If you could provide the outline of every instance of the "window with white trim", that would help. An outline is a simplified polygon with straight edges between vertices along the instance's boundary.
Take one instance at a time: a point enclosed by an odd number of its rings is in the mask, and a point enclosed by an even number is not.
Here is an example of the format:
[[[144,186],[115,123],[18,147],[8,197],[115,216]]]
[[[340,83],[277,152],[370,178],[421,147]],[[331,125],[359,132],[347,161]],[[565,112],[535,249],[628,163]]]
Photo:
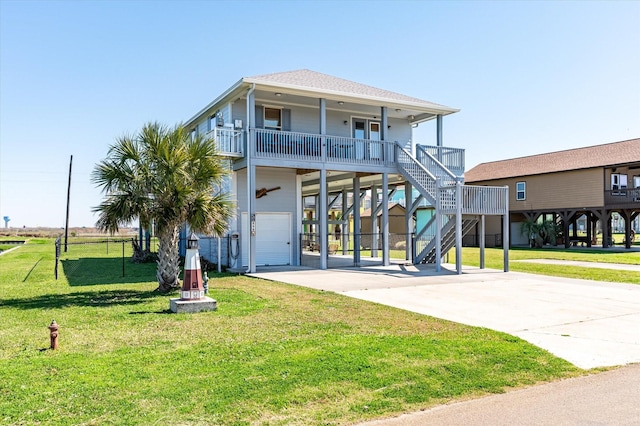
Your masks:
[[[611,175],[611,190],[616,190],[627,189],[627,174],[613,173]]]
[[[264,128],[274,130],[282,130],[282,110],[277,108],[273,108],[265,107],[264,110]]]
[[[526,200],[526,182],[517,182],[516,185],[516,201],[521,201]]]

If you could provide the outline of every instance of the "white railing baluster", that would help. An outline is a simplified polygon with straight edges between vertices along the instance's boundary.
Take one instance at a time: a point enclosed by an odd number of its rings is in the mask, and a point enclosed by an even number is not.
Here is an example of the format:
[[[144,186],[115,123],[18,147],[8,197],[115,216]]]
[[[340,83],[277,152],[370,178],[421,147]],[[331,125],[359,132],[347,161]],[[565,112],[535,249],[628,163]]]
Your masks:
[[[242,131],[228,128],[220,128],[216,127],[216,128],[208,132],[205,136],[214,140],[216,144],[216,147],[220,154],[224,156],[229,156],[240,157],[244,155],[243,150],[243,135]]]

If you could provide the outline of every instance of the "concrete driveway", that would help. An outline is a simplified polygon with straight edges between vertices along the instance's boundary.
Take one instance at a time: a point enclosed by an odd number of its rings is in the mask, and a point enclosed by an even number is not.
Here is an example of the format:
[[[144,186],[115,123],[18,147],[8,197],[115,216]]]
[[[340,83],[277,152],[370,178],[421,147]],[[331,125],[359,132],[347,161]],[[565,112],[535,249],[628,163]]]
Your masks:
[[[610,283],[552,277],[512,272],[507,273],[491,270],[465,267],[462,275],[455,274],[452,266],[437,275],[432,265],[394,265],[387,267],[378,266],[322,270],[298,268],[294,269],[264,268],[251,276],[329,291],[402,309],[470,325],[484,327],[518,336],[584,369],[640,362],[640,285]]]

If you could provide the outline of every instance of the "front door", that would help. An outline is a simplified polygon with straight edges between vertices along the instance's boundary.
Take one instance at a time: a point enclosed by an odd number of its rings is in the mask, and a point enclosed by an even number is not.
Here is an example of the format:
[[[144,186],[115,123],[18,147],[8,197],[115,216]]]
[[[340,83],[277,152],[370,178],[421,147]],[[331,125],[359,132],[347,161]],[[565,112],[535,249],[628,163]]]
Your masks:
[[[357,139],[379,141],[381,137],[380,126],[381,126],[380,122],[359,118],[354,118],[352,121],[352,127],[353,131],[352,138]],[[375,144],[373,146],[368,142],[356,142],[356,159],[380,158],[381,153],[380,144]]]

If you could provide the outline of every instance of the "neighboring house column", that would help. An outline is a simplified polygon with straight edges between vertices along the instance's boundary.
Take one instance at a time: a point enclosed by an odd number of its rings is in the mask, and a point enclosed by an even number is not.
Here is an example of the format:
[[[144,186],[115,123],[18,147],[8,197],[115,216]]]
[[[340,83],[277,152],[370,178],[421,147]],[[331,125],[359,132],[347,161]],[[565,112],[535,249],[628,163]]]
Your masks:
[[[327,191],[327,173],[324,167],[320,170],[319,207],[318,211],[319,219],[320,257],[320,269],[327,269],[328,255],[328,226]]]
[[[378,236],[379,230],[377,218],[378,210],[378,197],[377,188],[374,184],[371,187],[371,206],[370,210],[371,214],[371,243],[370,247],[371,251],[371,257],[377,257],[378,243]]]
[[[631,221],[632,210],[626,209],[622,209],[624,210],[619,211],[619,213],[624,220],[625,222],[625,246],[626,250],[631,248],[631,244],[632,242],[630,237],[631,235],[631,225],[632,219]]]
[[[587,242],[587,247],[592,247],[592,226],[591,222],[592,220],[592,216],[590,212],[587,212],[583,215],[585,215],[586,221]]]
[[[389,232],[388,187],[388,175],[385,171],[382,176],[382,198],[381,202],[382,210],[382,221],[381,226],[382,230],[382,262],[383,266],[387,266],[390,264],[389,245]]]
[[[409,181],[405,181],[404,185],[405,191],[405,260],[412,260],[412,234],[414,230],[413,216],[412,205],[412,185]]]
[[[360,254],[361,234],[360,211],[360,181],[357,175],[353,179],[353,190],[354,194],[353,199],[354,233],[354,250],[353,254],[354,266],[360,266],[360,260],[361,262]]]

